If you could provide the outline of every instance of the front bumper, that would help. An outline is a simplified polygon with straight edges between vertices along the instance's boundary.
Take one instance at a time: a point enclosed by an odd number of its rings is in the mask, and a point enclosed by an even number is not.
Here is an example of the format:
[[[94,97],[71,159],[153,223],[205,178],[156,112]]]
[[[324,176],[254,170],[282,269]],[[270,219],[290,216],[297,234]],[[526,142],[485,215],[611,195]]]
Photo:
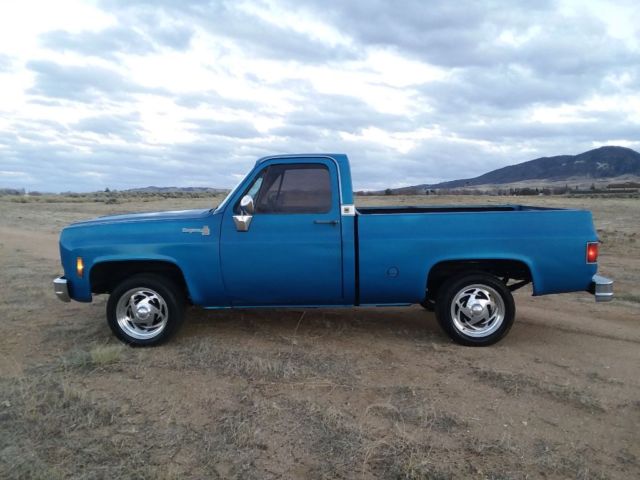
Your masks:
[[[610,279],[596,274],[592,277],[592,281],[588,291],[594,295],[596,302],[607,302],[612,300],[614,296],[613,287],[614,281]]]
[[[70,299],[67,280],[63,277],[59,277],[52,281],[54,286],[54,291],[58,299],[64,302],[70,302]]]

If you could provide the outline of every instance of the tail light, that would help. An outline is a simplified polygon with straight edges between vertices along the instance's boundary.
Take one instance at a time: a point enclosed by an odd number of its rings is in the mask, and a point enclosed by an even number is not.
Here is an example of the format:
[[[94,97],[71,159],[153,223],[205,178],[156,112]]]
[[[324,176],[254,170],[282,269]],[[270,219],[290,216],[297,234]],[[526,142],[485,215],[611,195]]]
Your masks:
[[[598,256],[599,252],[599,242],[588,242],[586,248],[586,263],[593,264],[597,263]]]

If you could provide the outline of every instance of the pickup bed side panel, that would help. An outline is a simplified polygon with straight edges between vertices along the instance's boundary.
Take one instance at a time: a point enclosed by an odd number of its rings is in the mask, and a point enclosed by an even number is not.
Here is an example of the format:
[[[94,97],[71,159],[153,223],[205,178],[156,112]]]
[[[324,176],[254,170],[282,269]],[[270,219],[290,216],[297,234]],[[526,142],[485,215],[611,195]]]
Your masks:
[[[597,240],[590,212],[570,210],[533,211],[408,214],[368,214],[358,216],[360,298],[362,304],[418,303],[424,296],[428,272],[437,263],[450,260],[481,259],[506,259],[522,261],[530,267],[534,285],[534,295],[587,290],[597,265],[586,264],[586,242]]]
[[[225,293],[220,270],[219,257],[219,241],[220,215],[209,215],[205,217],[191,220],[139,222],[94,225],[90,228],[77,228],[71,227],[64,230],[61,236],[60,247],[65,276],[68,279],[72,298],[79,301],[91,301],[91,289],[89,282],[91,268],[98,263],[118,261],[143,260],[167,261],[178,266],[183,274],[193,303],[199,305],[229,306],[229,302]],[[75,260],[76,256],[81,256],[85,264],[85,272],[81,279],[75,273]],[[205,226],[209,227],[209,235],[183,232],[183,228],[200,229]]]

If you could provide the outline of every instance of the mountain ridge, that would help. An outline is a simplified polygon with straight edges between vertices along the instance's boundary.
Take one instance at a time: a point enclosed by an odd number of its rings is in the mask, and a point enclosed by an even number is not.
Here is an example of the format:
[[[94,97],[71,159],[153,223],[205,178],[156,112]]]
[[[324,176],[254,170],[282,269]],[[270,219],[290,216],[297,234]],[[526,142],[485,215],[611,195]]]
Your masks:
[[[520,163],[499,168],[476,177],[442,182],[435,184],[421,184],[405,187],[390,189],[393,193],[404,193],[408,191],[432,189],[450,189],[488,185],[505,185],[531,181],[537,181],[543,183],[566,181],[579,178],[583,180],[602,181],[629,175],[640,177],[640,153],[629,148],[617,146],[604,146],[575,155],[561,155],[549,157],[541,157]]]

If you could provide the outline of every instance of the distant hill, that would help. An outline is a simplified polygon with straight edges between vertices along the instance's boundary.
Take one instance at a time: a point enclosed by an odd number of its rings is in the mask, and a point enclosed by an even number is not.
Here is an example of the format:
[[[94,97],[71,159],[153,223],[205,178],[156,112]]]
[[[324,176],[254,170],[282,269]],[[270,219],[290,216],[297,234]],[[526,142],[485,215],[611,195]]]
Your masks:
[[[640,153],[628,148],[615,146],[605,146],[576,155],[564,155],[549,157],[543,157],[491,171],[477,177],[444,182],[436,184],[424,184],[407,187],[392,189],[393,193],[405,194],[412,193],[422,193],[427,189],[451,189],[492,185],[504,185],[530,181],[544,184],[565,181],[572,183],[596,181],[604,181],[627,176],[640,178]]]
[[[122,192],[141,193],[153,194],[156,193],[173,193],[178,192],[201,193],[209,193],[214,194],[225,193],[229,191],[228,189],[224,189],[205,187],[166,187],[149,186],[147,187],[129,189]]]
[[[76,198],[83,197],[120,197],[125,196],[130,197],[141,196],[150,197],[148,196],[181,197],[200,197],[221,195],[229,193],[229,189],[206,187],[165,187],[149,186],[145,187],[118,190],[106,188],[105,190],[86,192],[65,191],[56,193],[52,192],[32,191],[27,191],[23,188],[0,188],[0,196],[71,196]]]

